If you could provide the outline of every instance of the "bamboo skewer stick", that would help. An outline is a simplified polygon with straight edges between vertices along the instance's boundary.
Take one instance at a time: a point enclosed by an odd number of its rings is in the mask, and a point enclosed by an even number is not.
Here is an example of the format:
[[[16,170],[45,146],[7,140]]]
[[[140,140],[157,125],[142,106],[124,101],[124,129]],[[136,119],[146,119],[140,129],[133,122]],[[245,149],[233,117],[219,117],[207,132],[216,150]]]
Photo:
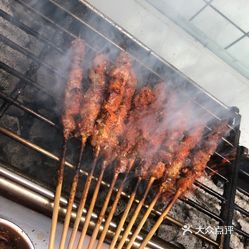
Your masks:
[[[112,206],[108,216],[105,223],[104,227],[99,239],[96,249],[97,249],[101,248],[108,230],[110,224],[115,211],[119,200],[122,192],[123,190],[124,184],[128,174],[128,172],[123,180],[121,185],[118,191]]]
[[[90,222],[92,213],[96,202],[100,187],[101,183],[104,173],[105,170],[107,165],[107,161],[104,161],[102,167],[99,178],[98,179],[94,192],[89,209],[88,210],[87,215],[85,219],[85,221],[80,237],[77,247],[77,249],[81,249],[83,244],[86,233]]]
[[[125,210],[122,216],[117,228],[115,232],[115,236],[113,238],[110,246],[109,249],[114,249],[115,246],[121,232],[124,224],[131,208],[134,200],[135,198],[136,192],[139,185],[141,181],[141,178],[139,178],[134,189],[134,190],[130,196],[130,197]]]
[[[130,171],[134,164],[135,160],[130,160],[128,165],[128,169],[126,172],[124,179],[123,179],[121,184],[119,188],[115,198],[108,216],[105,222],[104,227],[99,239],[96,249],[100,249],[101,248],[106,236],[107,232],[115,211],[116,211],[117,205],[122,193],[127,177]],[[121,172],[117,171],[120,172],[116,174],[118,174]]]
[[[128,236],[135,222],[144,203],[150,189],[152,185],[156,178],[152,177],[151,177],[146,188],[143,198],[140,201],[132,216],[132,217],[123,235],[121,240],[118,245],[117,249],[121,249],[125,243]]]
[[[104,202],[103,206],[99,215],[99,217],[94,229],[94,230],[91,236],[91,239],[88,245],[88,249],[92,249],[94,245],[94,243],[98,234],[99,230],[99,229],[104,218],[105,213],[113,191],[115,185],[119,175],[119,173],[115,173],[107,195]]]
[[[164,211],[160,216],[152,228],[143,241],[139,248],[141,249],[145,248],[145,247],[149,241],[153,236],[154,234],[157,230],[168,214],[171,209],[178,199],[182,194],[182,190],[183,189],[179,188],[176,193],[172,200]]]
[[[64,224],[62,233],[60,243],[59,249],[64,249],[70,221],[71,217],[72,211],[73,206],[76,192],[78,184],[79,177],[80,175],[80,171],[83,153],[85,147],[86,139],[87,139],[86,137],[82,137],[81,145],[80,148],[80,152],[79,156],[78,163],[75,169],[75,172],[72,183],[70,194],[68,202],[68,205],[65,218],[64,220]]]
[[[68,139],[65,139],[64,137],[63,144],[61,158],[57,172],[57,183],[54,201],[54,204],[52,218],[50,235],[49,242],[49,249],[54,249],[54,244],[55,240],[56,230],[58,218],[60,203],[61,194],[64,175],[65,159],[66,154],[67,146]]]
[[[144,224],[149,216],[151,212],[158,200],[161,195],[162,191],[162,189],[160,189],[153,199],[145,213],[136,229],[134,233],[133,233],[131,238],[126,248],[129,249],[132,247],[133,243],[136,239],[136,238],[141,230]]]
[[[77,212],[76,217],[73,228],[70,238],[68,246],[68,249],[72,249],[74,245],[75,241],[82,214],[84,209],[88,194],[90,188],[91,182],[96,165],[100,150],[98,148],[95,153],[95,155],[91,170],[87,177],[86,181],[81,197]]]

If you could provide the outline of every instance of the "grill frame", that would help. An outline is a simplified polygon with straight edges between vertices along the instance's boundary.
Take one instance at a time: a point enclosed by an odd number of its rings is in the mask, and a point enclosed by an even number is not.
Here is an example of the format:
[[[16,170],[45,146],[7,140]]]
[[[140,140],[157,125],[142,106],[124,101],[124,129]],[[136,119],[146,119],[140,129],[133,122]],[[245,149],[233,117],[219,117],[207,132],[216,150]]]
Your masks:
[[[70,3],[70,7],[67,3],[62,4],[61,1],[45,0],[42,4],[47,6],[39,16],[64,33],[72,39],[76,38],[78,35],[72,27],[67,29],[60,25],[51,14],[51,7],[60,10],[65,16],[69,15],[79,27],[84,25],[97,35],[104,39],[117,49],[126,50],[136,62],[159,78],[167,80],[169,76],[173,78],[176,73],[180,80],[176,83],[187,89],[191,88],[197,95],[207,99],[211,99],[214,105],[218,110],[223,109],[234,114],[232,127],[234,136],[232,143],[223,138],[223,141],[229,145],[237,148],[236,160],[232,163],[217,152],[215,153],[230,163],[229,168],[232,174],[228,174],[227,178],[220,174],[215,175],[226,182],[223,197],[198,181],[196,185],[220,199],[223,203],[221,217],[218,217],[187,199],[182,200],[216,219],[220,224],[228,226],[232,224],[232,219],[234,211],[234,200],[236,191],[238,170],[238,162],[240,155],[240,146],[238,148],[240,116],[237,109],[228,110],[229,108],[199,87],[197,84],[188,78],[140,42],[135,39],[127,32],[112,22],[86,2],[79,2],[75,0]],[[17,88],[12,96],[8,96],[0,91],[0,98],[5,100],[5,104],[0,107],[0,119],[4,114],[10,105],[14,105],[19,108],[57,129],[61,130],[61,127],[56,123],[52,121],[28,107],[18,101],[18,97],[23,88],[30,84],[35,85],[38,89],[43,91],[43,86],[37,84],[30,78],[40,66],[48,67],[53,73],[57,70],[43,63],[42,58],[51,48],[55,49],[60,53],[64,51],[62,49],[53,44],[53,42],[42,36],[36,31],[7,14],[1,10],[0,16],[7,20],[27,33],[37,38],[45,43],[43,51],[38,58],[33,55],[24,49],[1,35],[0,40],[11,47],[27,56],[35,62],[25,74],[21,73],[1,62],[0,68],[19,78],[21,87]],[[119,34],[115,36],[115,39],[123,39],[123,45],[117,45],[122,42],[110,40],[105,34],[106,30],[96,30],[96,27],[90,26],[80,16],[78,12],[83,13],[87,9],[92,17],[94,15],[108,26],[107,31],[111,27],[112,32]],[[30,142],[3,128],[0,128],[1,133],[29,147],[42,153],[51,158],[56,160],[59,158]],[[219,246],[223,244],[224,248],[228,248],[230,239],[228,235],[224,239],[220,237],[217,242],[208,240],[205,236],[197,235],[215,246]],[[29,1],[17,0],[17,2],[38,14],[41,6],[35,5],[29,7]],[[153,67],[156,60],[165,69],[162,73],[160,68],[154,69]],[[213,113],[204,106],[199,106],[218,119],[217,113]],[[181,227],[183,225],[169,216],[168,220]],[[154,215],[160,215],[159,211],[153,210]],[[150,65],[144,63],[145,58],[148,60]],[[73,168],[73,164],[67,163],[67,166]],[[98,51],[88,44],[88,48]],[[81,171],[82,175],[87,175],[87,172]],[[106,182],[101,183],[108,186]],[[141,50],[144,51],[141,56]],[[197,106],[200,103],[196,102]]]

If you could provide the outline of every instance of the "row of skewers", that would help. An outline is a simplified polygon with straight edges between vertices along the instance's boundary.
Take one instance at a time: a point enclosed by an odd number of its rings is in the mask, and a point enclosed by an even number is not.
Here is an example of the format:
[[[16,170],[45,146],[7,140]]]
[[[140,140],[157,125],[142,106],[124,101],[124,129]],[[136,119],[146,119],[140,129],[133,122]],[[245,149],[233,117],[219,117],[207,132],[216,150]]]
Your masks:
[[[58,171],[58,177],[51,228],[49,249],[54,249],[54,245],[61,193],[64,175],[65,156],[68,140],[73,136],[79,137],[81,141],[80,154],[73,178],[59,249],[72,249],[76,242],[76,236],[91,184],[98,159],[103,159],[100,173],[76,248],[81,249],[85,238],[98,195],[105,169],[114,162],[114,172],[110,186],[88,245],[88,249],[92,249],[96,241],[100,227],[105,220],[96,248],[101,249],[119,201],[128,175],[131,170],[135,171],[137,181],[109,248],[131,248],[139,233],[154,207],[159,200],[171,200],[166,208],[142,243],[140,248],[144,248],[179,197],[191,188],[195,180],[204,174],[206,165],[222,137],[228,133],[227,121],[222,121],[217,124],[215,129],[207,131],[206,126],[207,118],[200,113],[196,113],[190,101],[183,104],[183,101],[177,92],[168,89],[165,83],[161,82],[153,86],[147,86],[137,89],[137,79],[132,67],[131,59],[125,52],[121,52],[112,67],[104,54],[97,54],[93,60],[88,76],[89,80],[89,89],[83,93],[82,82],[84,75],[82,64],[84,62],[85,46],[84,41],[79,38],[72,42],[71,53],[71,65],[65,90],[62,122],[64,130],[64,141],[60,164]],[[89,138],[94,151],[94,158],[83,189],[72,231],[67,247],[65,247],[72,210],[79,179],[82,157],[85,145]],[[143,197],[138,204],[126,228],[122,231],[126,220],[134,201],[139,183],[144,180],[148,181]],[[159,186],[143,217],[130,237],[130,233],[146,200],[148,194],[155,181],[159,182]],[[107,217],[105,218],[107,208],[120,173],[125,175],[119,187]]]

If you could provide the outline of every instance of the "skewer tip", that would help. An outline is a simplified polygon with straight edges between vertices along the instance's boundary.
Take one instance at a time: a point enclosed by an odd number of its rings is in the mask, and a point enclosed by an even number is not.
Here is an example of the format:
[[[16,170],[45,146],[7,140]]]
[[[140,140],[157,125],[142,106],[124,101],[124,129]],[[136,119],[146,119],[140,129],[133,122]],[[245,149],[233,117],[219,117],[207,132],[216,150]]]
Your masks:
[[[88,136],[84,135],[86,134],[81,134],[81,143],[84,144],[86,143]]]

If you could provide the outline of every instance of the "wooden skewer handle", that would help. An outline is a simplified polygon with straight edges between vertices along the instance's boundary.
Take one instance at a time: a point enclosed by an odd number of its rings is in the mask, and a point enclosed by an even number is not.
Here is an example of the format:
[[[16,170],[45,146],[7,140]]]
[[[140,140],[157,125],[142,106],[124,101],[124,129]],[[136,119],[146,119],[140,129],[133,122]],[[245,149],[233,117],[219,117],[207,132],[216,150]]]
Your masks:
[[[85,207],[85,205],[87,197],[90,187],[92,178],[92,174],[89,174],[86,180],[86,181],[83,192],[81,198],[79,206],[77,212],[76,217],[73,228],[72,233],[70,237],[68,248],[68,249],[72,249],[74,245],[75,240],[77,233],[77,232],[80,222],[84,207]]]
[[[68,231],[70,221],[72,212],[73,205],[75,197],[77,186],[78,185],[79,173],[78,173],[76,174],[75,174],[71,188],[68,204],[68,205],[64,222],[64,224],[61,238],[60,243],[59,249],[64,249],[65,245],[65,243]]]
[[[59,183],[56,188],[56,192],[55,196],[53,212],[51,228],[50,234],[49,245],[48,249],[54,249],[54,245],[56,230],[57,223],[59,211],[59,206],[62,188],[62,183]]]
[[[132,216],[132,217],[123,235],[121,240],[118,245],[117,249],[122,249],[122,248],[126,241],[133,226],[138,216],[141,209],[150,190],[152,185],[155,180],[155,178],[153,177],[151,177],[146,188],[143,198],[140,201]]]
[[[139,248],[142,249],[144,249],[147,244],[149,241],[153,236],[161,224],[164,220],[171,209],[176,202],[179,197],[180,196],[182,192],[179,190],[178,190],[175,195],[174,197],[162,214],[160,216],[152,228],[143,241]]]
[[[72,210],[76,193],[77,188],[80,174],[81,163],[86,141],[87,138],[83,136],[82,139],[79,155],[78,163],[75,169],[75,172],[72,183],[70,194],[68,202],[68,205],[64,222],[64,224],[61,239],[59,249],[64,249],[70,221],[71,219]]]
[[[99,191],[101,183],[105,169],[106,165],[105,161],[104,160],[103,166],[101,170],[101,172],[97,182],[90,206],[88,210],[87,215],[85,219],[85,221],[80,237],[77,247],[77,249],[81,249],[83,244],[86,233],[90,222],[92,213],[94,208]]]
[[[50,236],[49,240],[49,244],[48,249],[54,249],[54,245],[56,232],[57,223],[59,211],[61,194],[62,190],[63,181],[64,175],[65,157],[67,148],[67,141],[68,140],[64,139],[60,163],[59,163],[57,179],[57,184],[55,194],[54,204],[53,211],[51,226]]]
[[[152,201],[145,213],[142,219],[137,227],[130,240],[126,248],[126,249],[130,249],[132,247],[133,243],[136,239],[138,235],[146,221],[155,205],[161,194],[161,191],[158,191],[158,192]]]
[[[109,249],[114,249],[115,246],[121,232],[126,219],[132,206],[133,202],[134,201],[137,189],[140,183],[140,177],[137,182],[134,190],[130,196],[130,198],[128,202],[125,210],[118,225],[117,229],[113,238],[110,246]]]
[[[105,213],[113,191],[113,189],[117,180],[119,174],[114,174],[112,182],[107,195],[102,208],[100,213],[99,216],[97,223],[95,226],[94,230],[92,234],[91,239],[88,246],[88,249],[92,249],[94,245],[95,241],[99,231],[99,229],[104,218]]]
[[[117,193],[114,201],[112,205],[111,209],[107,218],[102,232],[99,239],[96,249],[100,249],[101,248],[106,236],[107,232],[115,211],[119,200],[121,196],[121,194],[123,190],[124,184],[126,180],[128,173],[127,173],[121,184]]]

